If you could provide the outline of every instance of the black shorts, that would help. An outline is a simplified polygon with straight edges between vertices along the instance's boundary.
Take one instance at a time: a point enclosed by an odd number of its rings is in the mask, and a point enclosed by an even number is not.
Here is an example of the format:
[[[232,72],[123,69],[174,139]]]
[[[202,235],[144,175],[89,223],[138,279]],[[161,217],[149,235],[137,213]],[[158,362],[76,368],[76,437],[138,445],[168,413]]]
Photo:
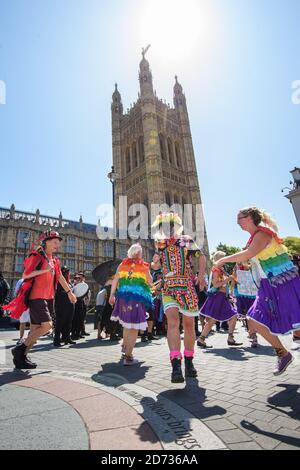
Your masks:
[[[44,299],[33,299],[29,300],[29,304],[30,322],[34,325],[38,325],[42,323],[48,322],[52,322],[54,317],[54,300],[52,299],[48,300]]]
[[[154,313],[153,309],[149,309],[149,311],[147,311],[147,312],[149,316],[147,319],[147,321],[154,321]]]

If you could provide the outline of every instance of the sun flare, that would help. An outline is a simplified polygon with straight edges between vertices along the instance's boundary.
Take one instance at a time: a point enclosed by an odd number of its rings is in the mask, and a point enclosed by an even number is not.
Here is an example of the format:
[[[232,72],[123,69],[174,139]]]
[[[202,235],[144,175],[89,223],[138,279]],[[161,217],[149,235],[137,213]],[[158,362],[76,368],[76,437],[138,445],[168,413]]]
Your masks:
[[[151,0],[145,7],[140,23],[142,41],[146,44],[150,43],[155,50],[162,57],[171,59],[176,58],[184,58],[190,55],[196,51],[197,47],[205,37],[207,35],[208,19],[206,1],[196,0]]]

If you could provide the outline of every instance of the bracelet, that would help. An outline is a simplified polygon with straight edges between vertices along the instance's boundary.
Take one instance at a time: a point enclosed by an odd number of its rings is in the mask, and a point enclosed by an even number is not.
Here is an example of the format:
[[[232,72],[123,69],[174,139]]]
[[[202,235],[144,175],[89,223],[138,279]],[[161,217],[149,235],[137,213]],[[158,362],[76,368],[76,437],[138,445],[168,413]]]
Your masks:
[[[67,295],[70,291],[71,293],[71,289],[70,289],[66,292]]]

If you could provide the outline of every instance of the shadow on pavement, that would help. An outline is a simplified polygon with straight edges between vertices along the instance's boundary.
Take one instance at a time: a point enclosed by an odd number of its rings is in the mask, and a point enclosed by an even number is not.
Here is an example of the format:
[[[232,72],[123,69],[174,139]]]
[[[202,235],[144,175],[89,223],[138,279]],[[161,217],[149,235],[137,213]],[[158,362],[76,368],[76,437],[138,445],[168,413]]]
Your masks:
[[[236,361],[247,361],[253,359],[253,356],[246,356],[246,352],[247,353],[251,352],[253,355],[258,356],[262,355],[263,356],[273,356],[274,354],[272,348],[268,346],[261,345],[256,348],[246,347],[241,346],[239,347],[213,348],[205,350],[205,354],[211,354],[224,357],[226,359]]]
[[[277,410],[290,417],[295,419],[300,420],[300,394],[298,392],[300,385],[292,384],[278,384],[277,387],[285,389],[268,398],[269,408]],[[292,411],[287,411],[281,408],[285,408],[290,407]]]
[[[244,419],[241,423],[242,427],[254,433],[266,436],[270,438],[274,439],[286,444],[300,448],[300,438],[294,437],[287,434],[283,434],[265,431],[261,429],[257,426],[256,425],[245,420]]]

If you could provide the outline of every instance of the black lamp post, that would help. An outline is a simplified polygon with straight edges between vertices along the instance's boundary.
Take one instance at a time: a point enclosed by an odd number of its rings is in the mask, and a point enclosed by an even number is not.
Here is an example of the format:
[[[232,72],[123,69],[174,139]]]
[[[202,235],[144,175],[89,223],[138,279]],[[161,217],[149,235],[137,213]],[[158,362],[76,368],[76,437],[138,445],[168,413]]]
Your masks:
[[[116,222],[115,203],[115,187],[117,178],[117,174],[115,171],[114,166],[112,166],[111,172],[107,175],[109,179],[112,184],[112,190],[113,210],[113,236],[114,234],[113,243],[113,260],[117,259],[116,258],[116,235],[117,237],[116,228]]]
[[[27,245],[29,244],[30,238],[29,240],[29,236],[28,233],[25,237],[24,235],[23,241],[25,248],[25,256],[27,252]]]

